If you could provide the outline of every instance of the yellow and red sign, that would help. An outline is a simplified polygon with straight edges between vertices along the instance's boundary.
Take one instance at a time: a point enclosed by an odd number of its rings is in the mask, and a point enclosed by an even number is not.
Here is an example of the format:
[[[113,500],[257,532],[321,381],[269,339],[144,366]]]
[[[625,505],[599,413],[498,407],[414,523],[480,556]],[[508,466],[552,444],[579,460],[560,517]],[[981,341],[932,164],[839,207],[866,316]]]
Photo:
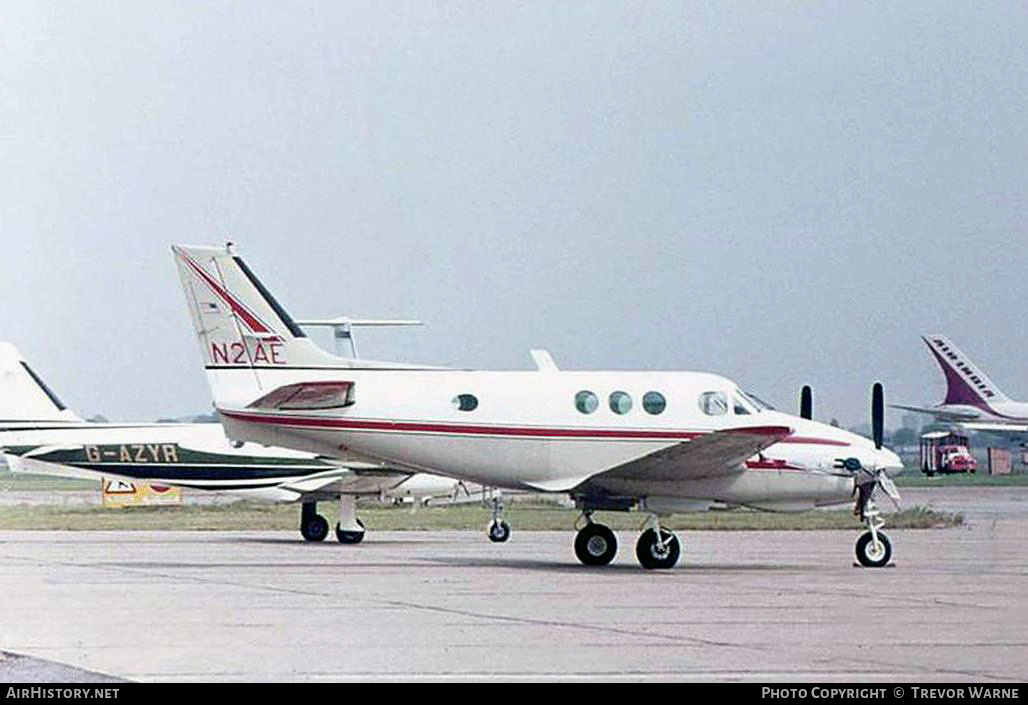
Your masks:
[[[177,505],[181,504],[181,488],[150,484],[119,479],[103,478],[102,483],[102,503],[104,508],[122,508],[134,506],[158,506]]]

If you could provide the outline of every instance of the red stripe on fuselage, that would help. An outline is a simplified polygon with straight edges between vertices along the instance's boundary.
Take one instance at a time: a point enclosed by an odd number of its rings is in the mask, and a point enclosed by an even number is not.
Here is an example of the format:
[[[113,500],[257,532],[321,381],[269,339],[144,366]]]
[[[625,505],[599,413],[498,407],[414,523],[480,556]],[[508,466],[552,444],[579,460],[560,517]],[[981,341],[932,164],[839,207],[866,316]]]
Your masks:
[[[437,433],[448,433],[462,435],[494,435],[519,437],[568,438],[609,438],[651,440],[690,440],[708,433],[708,431],[660,431],[603,429],[524,427],[452,424],[400,421],[380,421],[284,415],[258,414],[219,410],[226,417],[246,422],[331,430]],[[850,445],[841,441],[793,436],[789,436],[778,442],[842,446]],[[761,435],[778,435],[784,430],[780,427],[725,428],[727,432]]]

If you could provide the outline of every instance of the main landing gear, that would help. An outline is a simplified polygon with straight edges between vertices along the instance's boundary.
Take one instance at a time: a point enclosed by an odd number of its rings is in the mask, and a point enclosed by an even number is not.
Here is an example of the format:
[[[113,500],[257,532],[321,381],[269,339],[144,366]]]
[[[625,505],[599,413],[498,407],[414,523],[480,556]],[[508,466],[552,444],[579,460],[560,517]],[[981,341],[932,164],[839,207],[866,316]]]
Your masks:
[[[316,502],[303,502],[302,507],[300,525],[300,530],[304,539],[309,542],[318,542],[322,541],[327,537],[329,530],[329,525],[327,520],[322,516],[317,513],[317,506]]]
[[[341,495],[339,519],[335,530],[337,539],[340,543],[349,544],[357,544],[363,540],[365,533],[364,525],[356,516],[356,497],[352,495]]]
[[[356,498],[352,495],[341,495],[340,500],[340,510],[339,521],[335,528],[336,539],[341,543],[348,544],[360,543],[364,539],[365,529],[363,524],[356,516]],[[325,540],[328,535],[330,527],[328,521],[321,515],[317,513],[317,502],[303,502],[302,507],[300,525],[300,531],[304,539],[309,542],[319,542]]]
[[[590,512],[583,515],[587,523],[576,535],[574,546],[576,555],[583,564],[591,566],[603,566],[611,562],[617,553],[617,540],[612,530],[607,526],[592,522]]]
[[[636,556],[642,566],[648,569],[669,569],[675,566],[680,556],[680,544],[676,534],[659,526],[659,519],[656,515],[652,515],[651,520],[652,526],[641,533],[636,545]]]
[[[636,556],[642,566],[647,569],[670,569],[679,561],[681,550],[680,542],[674,533],[661,527],[657,515],[652,515],[649,522],[650,526],[641,533],[636,545]],[[591,566],[601,566],[609,564],[616,555],[618,546],[616,536],[610,528],[592,521],[592,512],[588,510],[582,513],[586,523],[577,533],[574,544],[576,556],[583,564]]]

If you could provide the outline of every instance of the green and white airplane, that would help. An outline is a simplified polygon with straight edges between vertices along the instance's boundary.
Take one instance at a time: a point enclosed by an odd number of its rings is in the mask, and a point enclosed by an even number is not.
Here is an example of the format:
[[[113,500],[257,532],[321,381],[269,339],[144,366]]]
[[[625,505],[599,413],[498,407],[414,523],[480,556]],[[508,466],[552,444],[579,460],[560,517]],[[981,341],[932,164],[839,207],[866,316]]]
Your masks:
[[[316,511],[318,501],[339,500],[340,511],[335,533],[340,543],[359,543],[366,532],[356,513],[356,498],[364,497],[423,500],[427,498],[454,495],[461,489],[456,480],[423,473],[414,473],[379,462],[356,457],[343,460],[301,451],[229,441],[219,423],[100,423],[86,421],[65,406],[10,342],[0,342],[0,449],[11,471],[91,479],[110,478],[210,491],[222,491],[275,502],[301,503],[300,532],[307,541],[323,541],[329,533],[329,522]]]

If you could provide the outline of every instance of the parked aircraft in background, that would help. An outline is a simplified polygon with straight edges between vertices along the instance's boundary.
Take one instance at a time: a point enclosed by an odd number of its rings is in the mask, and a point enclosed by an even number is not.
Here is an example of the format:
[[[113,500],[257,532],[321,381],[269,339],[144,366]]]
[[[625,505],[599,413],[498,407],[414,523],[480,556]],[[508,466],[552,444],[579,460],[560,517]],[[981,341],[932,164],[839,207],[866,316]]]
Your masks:
[[[584,524],[575,538],[575,553],[585,565],[609,564],[618,549],[614,532],[591,519],[595,511],[639,509],[651,516],[636,545],[636,556],[645,568],[670,568],[677,562],[681,548],[677,537],[659,523],[666,513],[720,503],[772,510],[796,510],[849,501],[858,489],[858,511],[869,529],[857,540],[856,555],[864,566],[886,566],[892,551],[872,496],[876,486],[897,497],[888,473],[902,469],[900,459],[882,446],[884,404],[877,384],[873,404],[874,441],[822,423],[763,408],[725,377],[695,372],[571,372],[559,370],[548,355],[536,354],[537,371],[470,371],[338,357],[318,349],[230,247],[174,247],[175,258],[214,399],[227,434],[234,440],[285,446],[351,461],[373,462],[446,475],[499,488],[569,494],[583,513]],[[490,530],[510,530],[497,506]]]
[[[969,430],[1022,436],[1028,432],[1028,403],[1013,401],[1002,392],[969,357],[960,350],[947,337],[937,334],[921,336],[942,371],[947,384],[946,397],[939,406],[927,407],[893,404],[892,407],[930,415],[940,422],[953,423]]]
[[[416,501],[458,493],[457,481],[439,476],[421,475],[379,461],[346,463],[307,452],[229,441],[218,423],[94,423],[85,421],[65,406],[10,343],[0,343],[0,446],[11,471],[96,479],[106,477],[204,490],[225,491],[263,500],[302,503],[300,532],[307,541],[321,541],[329,534],[329,522],[315,510],[317,501],[340,500],[340,518],[335,535],[341,543],[357,543],[364,537],[364,527],[356,516],[355,500],[362,496],[414,497]]]

